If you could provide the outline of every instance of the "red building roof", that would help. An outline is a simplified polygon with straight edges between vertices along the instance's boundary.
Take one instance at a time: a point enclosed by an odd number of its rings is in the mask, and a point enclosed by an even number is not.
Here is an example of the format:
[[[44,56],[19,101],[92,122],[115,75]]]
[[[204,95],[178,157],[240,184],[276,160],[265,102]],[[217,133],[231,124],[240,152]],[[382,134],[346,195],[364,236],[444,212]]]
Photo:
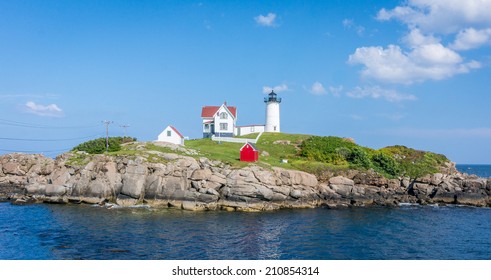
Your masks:
[[[180,138],[184,138],[184,137],[176,128],[171,125],[168,126],[175,131],[178,136],[180,136]]]
[[[219,109],[222,106],[203,106],[202,109],[201,117],[204,118],[213,118],[215,114]],[[226,107],[230,112],[233,116],[235,119],[236,117],[236,112],[237,110],[235,106],[226,106]]]

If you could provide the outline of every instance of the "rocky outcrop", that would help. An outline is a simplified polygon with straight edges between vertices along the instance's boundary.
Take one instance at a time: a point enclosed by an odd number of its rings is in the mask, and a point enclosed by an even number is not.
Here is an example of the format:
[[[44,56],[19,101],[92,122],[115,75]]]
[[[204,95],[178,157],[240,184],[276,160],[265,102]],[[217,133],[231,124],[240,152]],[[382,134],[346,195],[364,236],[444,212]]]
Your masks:
[[[114,203],[124,206],[145,204],[156,207],[174,207],[193,211],[210,210],[245,211],[259,211],[286,208],[333,207],[344,207],[373,205],[396,206],[402,203],[437,204],[459,204],[479,206],[491,206],[491,179],[487,179],[461,174],[449,168],[452,172],[435,174],[414,180],[409,178],[387,179],[374,173],[349,172],[349,175],[332,177],[321,182],[314,175],[299,171],[276,168],[268,169],[253,165],[238,169],[234,169],[220,162],[201,158],[197,159],[171,153],[152,152],[152,155],[158,157],[161,161],[152,161],[140,156],[113,157],[104,155],[91,156],[88,161],[76,162],[77,154],[65,154],[53,159],[47,158],[40,155],[12,154],[0,156],[0,200],[8,200],[20,204],[36,202],[63,203]]]

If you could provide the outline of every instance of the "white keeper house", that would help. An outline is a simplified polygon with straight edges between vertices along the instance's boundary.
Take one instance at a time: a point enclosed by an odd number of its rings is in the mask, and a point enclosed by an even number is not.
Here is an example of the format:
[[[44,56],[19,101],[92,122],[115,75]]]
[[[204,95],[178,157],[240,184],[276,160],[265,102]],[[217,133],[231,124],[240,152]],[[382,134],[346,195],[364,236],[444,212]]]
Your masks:
[[[266,104],[266,125],[260,124],[237,126],[237,107],[233,106],[228,106],[225,101],[221,106],[203,106],[201,114],[202,122],[203,138],[211,138],[213,135],[219,137],[229,137],[245,135],[253,133],[268,132],[280,132],[280,106],[281,100],[273,90],[264,100]]]

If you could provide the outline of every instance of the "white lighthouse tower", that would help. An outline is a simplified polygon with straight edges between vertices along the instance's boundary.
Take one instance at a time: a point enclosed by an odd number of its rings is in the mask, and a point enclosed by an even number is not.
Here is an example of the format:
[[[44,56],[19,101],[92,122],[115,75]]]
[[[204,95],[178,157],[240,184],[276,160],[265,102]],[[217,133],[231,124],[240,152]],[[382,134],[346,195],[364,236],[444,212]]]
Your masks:
[[[281,98],[277,98],[277,94],[272,90],[268,95],[268,97],[264,98],[264,102],[266,103],[266,117],[265,132],[280,132],[280,108]]]

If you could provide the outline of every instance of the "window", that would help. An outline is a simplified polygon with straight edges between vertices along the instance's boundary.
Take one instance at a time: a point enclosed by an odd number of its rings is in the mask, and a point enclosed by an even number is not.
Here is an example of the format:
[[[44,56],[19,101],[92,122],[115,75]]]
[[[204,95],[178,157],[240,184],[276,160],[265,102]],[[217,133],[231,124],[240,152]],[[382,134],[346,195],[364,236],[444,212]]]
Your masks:
[[[167,133],[167,137],[170,137],[171,135],[171,130],[168,130]]]
[[[227,119],[228,118],[228,114],[226,112],[222,112],[221,114],[220,112],[220,119]]]
[[[204,126],[204,130],[207,131],[209,131],[209,124],[205,124]]]
[[[250,132],[254,132],[255,130],[254,126],[253,125],[250,129]]]
[[[220,130],[224,131],[222,130],[228,130],[228,123],[220,123]]]
[[[277,129],[275,125],[274,127],[274,131],[278,130]]]

